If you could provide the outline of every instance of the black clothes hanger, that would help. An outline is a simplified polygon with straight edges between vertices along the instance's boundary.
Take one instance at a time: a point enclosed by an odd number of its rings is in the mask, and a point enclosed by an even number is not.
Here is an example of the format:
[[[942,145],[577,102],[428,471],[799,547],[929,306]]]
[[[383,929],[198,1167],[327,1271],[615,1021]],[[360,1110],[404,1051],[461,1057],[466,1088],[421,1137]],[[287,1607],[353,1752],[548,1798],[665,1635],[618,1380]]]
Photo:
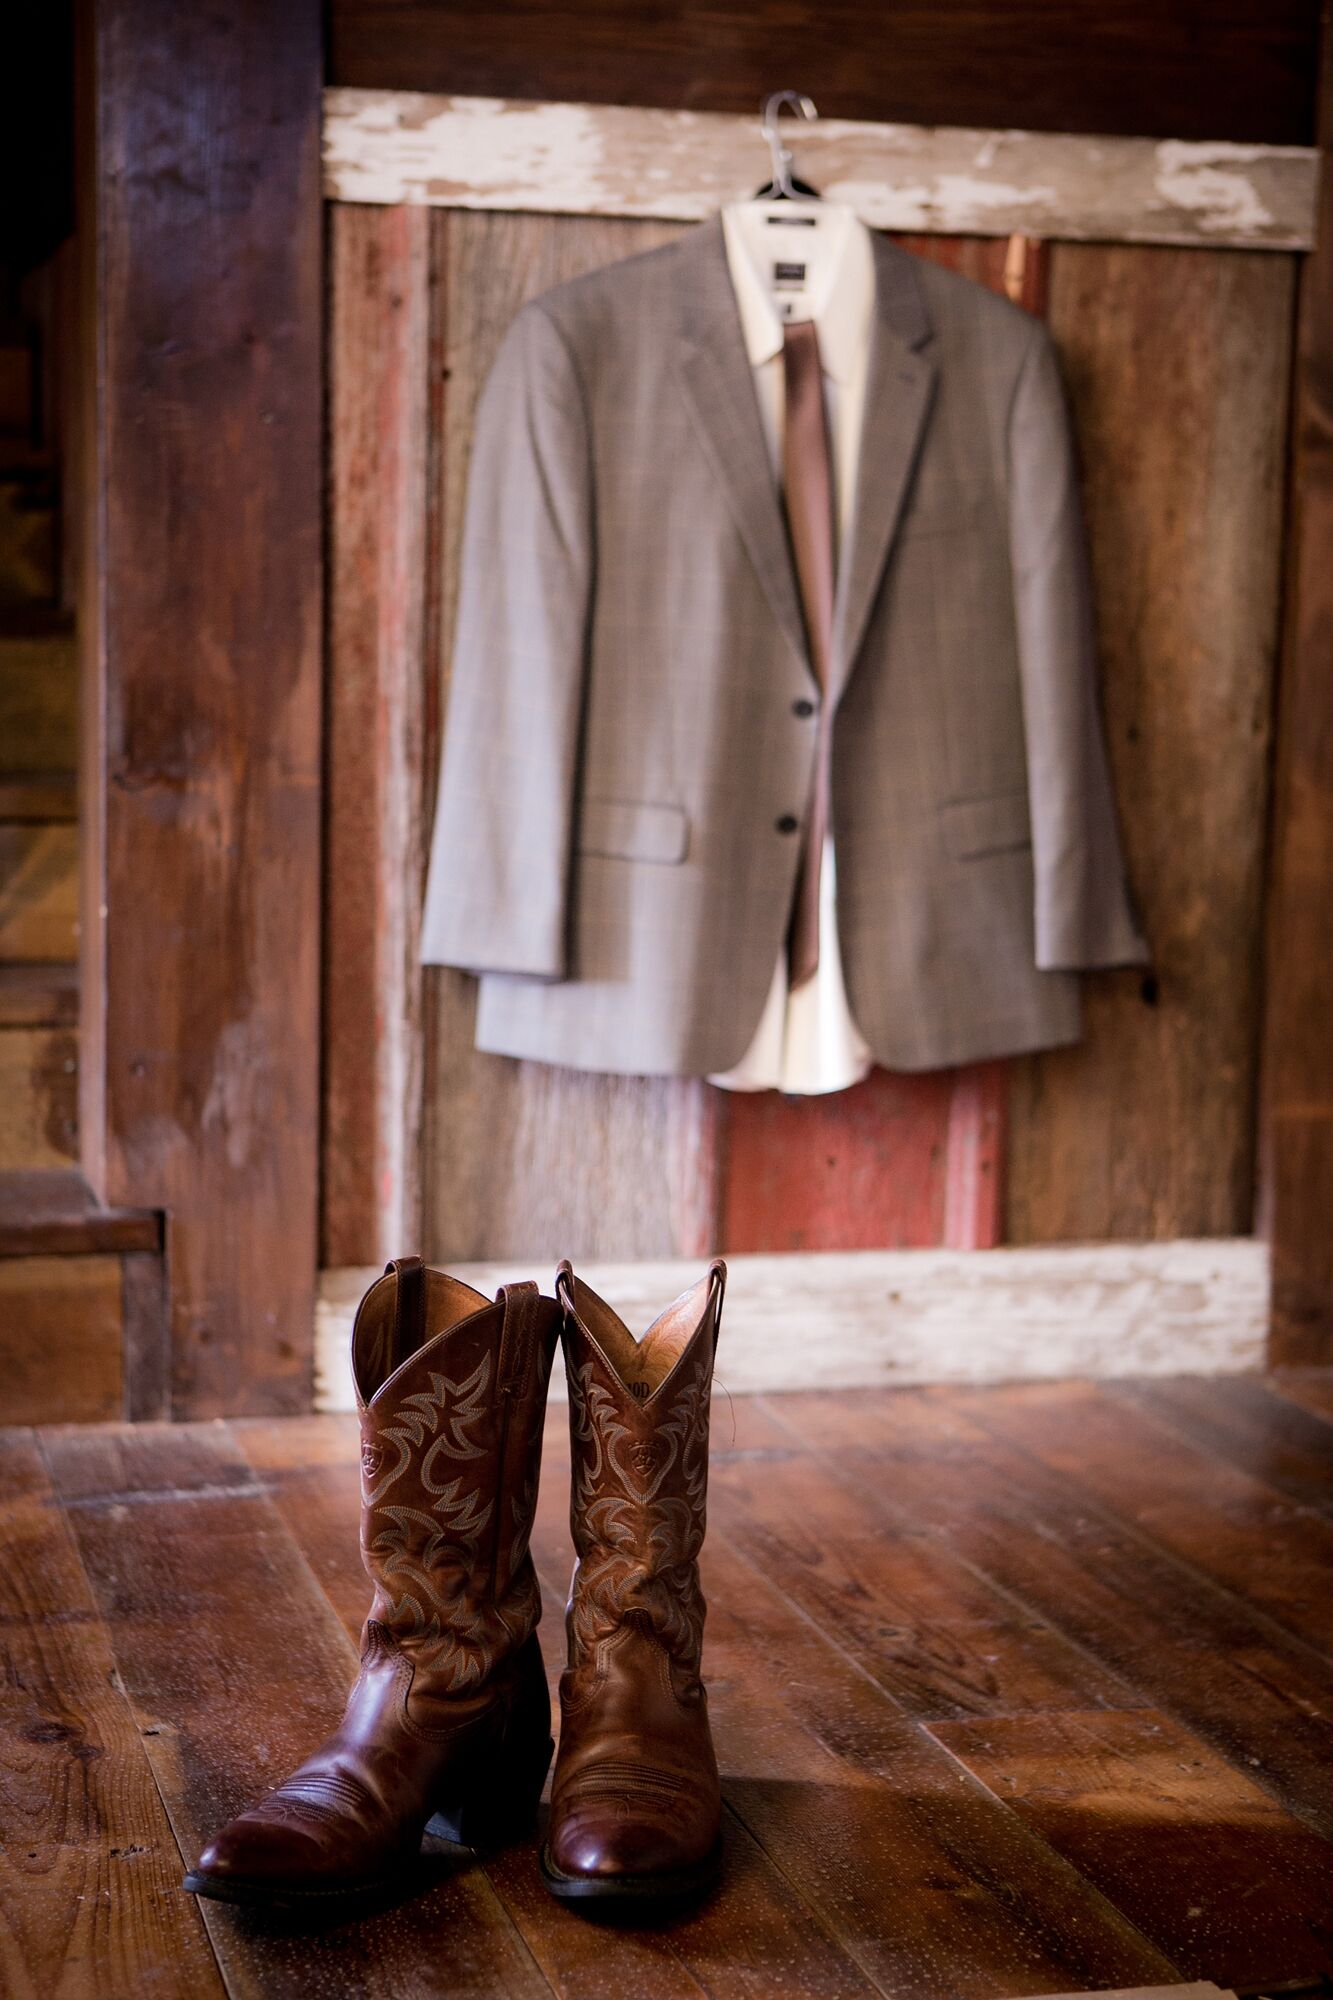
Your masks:
[[[782,141],[779,121],[783,110],[790,108],[801,120],[814,121],[818,115],[815,105],[807,95],[793,90],[773,92],[764,100],[762,108],[762,132],[769,145],[772,159],[772,179],[756,191],[755,200],[779,200],[820,199],[819,190],[793,175],[793,153]]]

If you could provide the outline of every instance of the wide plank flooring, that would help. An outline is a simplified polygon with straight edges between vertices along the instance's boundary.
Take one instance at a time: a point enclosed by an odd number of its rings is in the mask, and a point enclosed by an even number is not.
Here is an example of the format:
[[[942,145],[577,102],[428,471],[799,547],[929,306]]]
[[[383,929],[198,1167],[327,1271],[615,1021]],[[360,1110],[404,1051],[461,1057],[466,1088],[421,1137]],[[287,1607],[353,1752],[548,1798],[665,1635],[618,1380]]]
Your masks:
[[[339,1714],[368,1593],[357,1555],[357,1439],[352,1419],[0,1431],[0,1992],[17,2000],[199,2000],[215,1995],[538,2000],[859,2000],[982,2000],[1207,1981],[1243,1995],[1333,1987],[1333,1388],[1314,1375],[725,1399],[717,1403],[705,1584],[709,1600],[706,1669],[726,1796],[726,1882],[711,1903],[656,1930],[592,1925],[545,1895],[531,1842],[480,1859],[439,1846],[423,1893],[374,1919],[305,1936],[181,1893],[179,1875],[216,1825],[297,1762]],[[543,1633],[554,1683],[569,1562],[565,1412],[552,1409],[534,1549],[547,1603]]]

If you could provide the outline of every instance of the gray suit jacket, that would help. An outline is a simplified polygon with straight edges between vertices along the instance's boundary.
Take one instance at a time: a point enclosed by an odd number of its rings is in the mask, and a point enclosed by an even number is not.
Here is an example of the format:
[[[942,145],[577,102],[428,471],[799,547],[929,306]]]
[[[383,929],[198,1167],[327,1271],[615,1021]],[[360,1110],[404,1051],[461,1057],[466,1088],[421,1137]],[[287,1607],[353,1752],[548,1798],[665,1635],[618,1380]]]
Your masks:
[[[719,223],[559,288],[524,306],[507,334],[479,405],[465,527],[459,612],[422,956],[482,974],[476,1042],[485,1049],[607,1072],[705,1074],[734,1066],[755,1032],[788,920],[800,842],[789,829],[810,801],[819,695]],[[929,1068],[1068,1042],[1080,1029],[1076,970],[1145,959],[1126,893],[1098,714],[1090,609],[1076,473],[1056,361],[1042,325],[987,290],[875,238],[877,313],[854,518],[840,556],[830,731],[839,928],[851,1011],[879,1063],[900,1070]]]

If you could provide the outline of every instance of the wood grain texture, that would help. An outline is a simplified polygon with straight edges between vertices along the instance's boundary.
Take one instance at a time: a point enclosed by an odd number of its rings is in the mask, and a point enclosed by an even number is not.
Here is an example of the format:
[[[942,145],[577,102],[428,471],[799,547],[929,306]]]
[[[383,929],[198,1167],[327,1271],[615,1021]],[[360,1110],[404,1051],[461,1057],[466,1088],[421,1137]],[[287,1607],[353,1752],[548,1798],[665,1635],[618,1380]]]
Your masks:
[[[838,1481],[874,1500],[889,1532],[922,1531],[945,1537],[957,1555],[1140,1692],[1144,1702],[1172,1715],[1271,1793],[1288,1812],[1333,1839],[1333,1804],[1326,1779],[1333,1750],[1333,1674],[1325,1661],[1231,1591],[1219,1587],[1107,1506],[1085,1485],[1054,1471],[973,1420],[982,1403],[974,1398],[965,1415],[955,1390],[845,1397],[804,1395],[771,1399],[767,1405]]]
[[[28,965],[0,966],[0,1028],[70,1026],[78,1024],[78,999],[77,969],[74,965],[55,963],[35,963]]]
[[[1284,1370],[1270,1377],[1274,1392],[1333,1424],[1333,1371],[1311,1371]]]
[[[476,983],[463,973],[433,971],[428,1066],[426,1239],[431,1254],[446,1261],[479,1257],[662,1256],[700,1237],[697,1134],[708,1116],[700,1101],[708,1086],[688,1081],[594,1076],[477,1052],[473,1047]],[[461,522],[476,399],[504,330],[525,299],[569,277],[663,242],[678,232],[667,224],[452,214],[436,239],[443,264],[435,275],[447,301],[447,395],[441,465],[444,585],[440,621],[444,683],[456,611]]]
[[[1333,35],[1325,24],[1320,84],[1321,193],[1317,245],[1302,269],[1296,373],[1287,605],[1280,677],[1274,812],[1269,879],[1261,1143],[1260,1225],[1273,1244],[1274,1272],[1270,1364],[1283,1367],[1333,1364],[1333,1036],[1333,861],[1328,833],[1333,811],[1333,702],[1328,665],[1333,629],[1333,579],[1327,554],[1333,543]]]
[[[77,683],[73,635],[66,619],[45,621],[48,629],[25,632],[0,631],[0,766],[8,776],[24,773],[40,774],[73,770],[77,756]]]
[[[1259,1609],[1278,1626],[1333,1659],[1333,1520],[1290,1502],[1283,1495],[1210,1453],[1191,1448],[1175,1430],[1093,1384],[1017,1385],[979,1402],[960,1391],[956,1407],[1061,1474],[1075,1491],[1087,1495],[1201,1574]]]
[[[123,1310],[120,1259],[104,1256],[5,1258],[0,1264],[0,1424],[43,1422],[101,1422],[122,1416],[122,1344]]]
[[[10,962],[71,962],[75,957],[78,908],[77,831],[71,824],[0,824],[0,958]]]
[[[1312,241],[1315,165],[1309,150],[1159,140],[849,122],[825,118],[798,135],[799,174],[827,196],[853,207],[870,227],[1004,238],[1018,230],[1034,237],[1304,249]],[[336,89],[325,92],[325,194],[343,202],[433,204],[458,209],[699,220],[749,193],[770,169],[756,119],[567,102],[534,102]]]
[[[0,1172],[69,1168],[78,1155],[77,1113],[78,1097],[78,1044],[76,1034],[69,1028],[1,1028],[0,1033]]]
[[[96,11],[94,209],[83,219],[98,245],[96,406],[92,447],[103,523],[94,561],[114,583],[94,624],[88,814],[102,841],[85,903],[90,1007],[106,1031],[90,1043],[106,1086],[103,1108],[92,1085],[85,1166],[104,1199],[166,1209],[170,1216],[174,1397],[181,1413],[302,1408],[308,1401],[316,1242],[321,731],[321,211],[318,192],[320,10],[313,0],[276,9],[238,0],[196,16],[157,0],[118,0]]]
[[[321,1257],[323,1264],[384,1261],[420,1241],[423,1024],[419,924],[428,833],[424,714],[430,367],[429,217],[420,210],[335,207],[330,217],[330,563],[323,943]]]
[[[728,1812],[780,1867],[792,1890],[883,1993],[937,1999],[942,1985],[960,1995],[1031,1992],[1053,1984],[1093,1985],[1167,1976],[1165,1959],[1059,1866],[977,1787],[963,1785],[934,1746],[843,1652],[839,1628],[821,1627],[791,1605],[782,1573],[742,1558],[731,1544],[729,1494],[713,1489],[702,1577],[709,1610],[703,1663]],[[539,1507],[533,1551],[551,1595],[563,1591],[571,1552],[563,1509]],[[769,1448],[772,1430],[742,1401],[735,1406],[735,1428],[718,1409],[717,1447],[744,1455]],[[568,1487],[568,1433],[548,1429],[545,1484]]]
[[[1107,731],[1129,871],[1154,957],[1154,982],[1126,972],[1086,981],[1083,1044],[1015,1063],[1011,1079],[1007,1239],[1016,1242],[1242,1233],[1251,1226],[1263,856],[1282,526],[1282,496],[1293,270],[1288,259],[1062,245],[1052,251],[1049,319],[1065,364],[1082,458],[1098,617]]]
[[[1333,1430],[1327,1416],[1285,1395],[1271,1379],[1240,1375],[1230,1378],[1170,1377],[1151,1383],[1141,1381],[1115,1385],[1115,1398],[1128,1400],[1201,1451],[1219,1459],[1301,1505],[1333,1513]]]
[[[1127,1715],[1090,1712],[935,1723],[930,1732],[1169,1955],[1183,1972],[1247,1991],[1264,1986],[1280,1966],[1286,1979],[1316,1982],[1333,1969],[1333,1942],[1325,1920],[1333,1899],[1333,1847],[1284,1812],[1264,1791],[1165,1715],[1144,1709]]]
[[[120,2000],[131,1994],[150,2000],[208,2000],[225,1992],[194,1904],[179,1892],[181,1862],[134,1719],[117,1682],[115,1660],[65,1520],[54,1501],[38,1447],[30,1433],[0,1433],[0,1615],[4,1668],[0,1689],[0,1815],[6,1834],[0,1849],[0,1983],[11,2000]]]
[[[66,1170],[9,1173],[0,1177],[0,1258],[46,1254],[72,1256],[103,1252],[159,1252],[162,1247],[161,1217],[149,1211],[101,1209],[80,1173]]]
[[[1311,0],[1286,0],[1265,9],[1256,0],[1203,19],[1180,0],[1150,8],[1143,0],[1080,1],[1057,14],[1032,3],[940,8],[923,0],[895,8],[889,35],[882,12],[860,0],[789,0],[780,11],[735,5],[735,0],[688,0],[665,11],[629,7],[621,0],[581,0],[552,14],[511,0],[470,17],[434,0],[336,0],[330,15],[329,75],[333,83],[518,98],[585,99],[612,105],[651,105],[754,114],[763,95],[786,79],[809,91],[826,117],[910,120],[923,125],[1022,123],[1051,131],[1154,133],[1311,143],[1318,13]]]
[[[223,1821],[289,1772],[335,1723],[355,1668],[354,1652],[267,1494],[223,1426],[141,1426],[129,1431],[54,1433],[47,1446],[53,1472],[114,1648],[117,1667],[178,1842],[189,1862]],[[312,1937],[291,1937],[258,1928],[222,1904],[200,1905],[231,1994],[286,2000],[316,1992],[333,2000],[411,2000],[437,1989],[445,1966],[449,1993],[481,2000],[542,2000],[546,1990],[476,1871],[455,1872],[441,1858],[435,1886],[408,1906]]]

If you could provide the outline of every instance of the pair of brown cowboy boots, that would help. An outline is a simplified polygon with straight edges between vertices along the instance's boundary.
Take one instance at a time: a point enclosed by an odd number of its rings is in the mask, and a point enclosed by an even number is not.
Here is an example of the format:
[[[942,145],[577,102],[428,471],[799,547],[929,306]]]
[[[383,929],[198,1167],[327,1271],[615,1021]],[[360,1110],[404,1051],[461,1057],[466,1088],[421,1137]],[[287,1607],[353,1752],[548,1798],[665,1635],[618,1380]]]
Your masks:
[[[563,1336],[569,1388],[575,1569],[568,1609],[568,1667],[561,1680],[562,1726],[542,1872],[558,1898],[669,1901],[705,1891],[718,1873],[720,1794],[700,1667],[704,1607],[697,1564],[705,1526],[709,1398],[725,1277],[721,1262],[661,1314],[641,1340],[562,1263],[553,1300],[528,1283],[503,1287],[493,1303],[453,1278],[409,1258],[393,1263],[362,1299],[352,1333],[352,1360],[361,1424],[361,1551],[375,1594],[363,1631],[360,1670],[339,1728],[294,1775],[218,1833],[184,1883],[195,1894],[290,1911],[347,1911],[399,1893],[411,1878],[427,1825],[473,1848],[500,1844],[532,1825],[552,1754],[550,1703],[537,1633],[541,1594],[528,1546],[536,1500],[548,1380],[557,1340]]]

